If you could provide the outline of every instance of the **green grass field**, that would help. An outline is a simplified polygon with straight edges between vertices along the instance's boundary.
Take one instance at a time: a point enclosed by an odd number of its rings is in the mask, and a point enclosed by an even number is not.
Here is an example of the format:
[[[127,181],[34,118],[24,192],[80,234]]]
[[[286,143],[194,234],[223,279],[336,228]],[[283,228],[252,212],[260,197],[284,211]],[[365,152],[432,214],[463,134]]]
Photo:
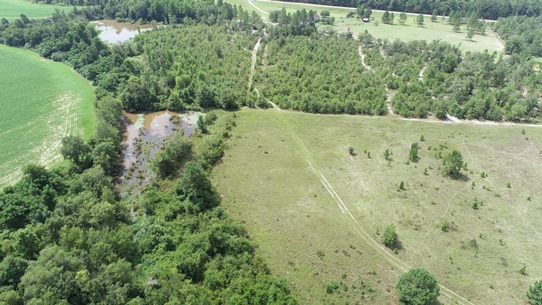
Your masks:
[[[391,41],[398,39],[405,41],[420,40],[441,40],[455,45],[459,45],[465,51],[482,51],[487,50],[491,52],[495,51],[500,52],[504,51],[504,46],[495,33],[488,28],[487,32],[485,36],[477,35],[471,40],[466,39],[466,27],[464,24],[459,33],[454,32],[452,26],[438,18],[437,22],[430,22],[430,16],[425,16],[425,23],[424,27],[420,27],[415,24],[415,16],[409,14],[405,25],[399,25],[399,14],[395,14],[394,26],[381,23],[382,13],[377,11],[373,13],[374,20],[378,21],[378,26],[373,22],[365,23],[354,18],[346,18],[347,13],[352,11],[351,9],[322,7],[322,6],[297,3],[280,3],[269,1],[252,0],[253,4],[264,11],[269,12],[273,10],[279,10],[284,7],[287,11],[292,12],[303,9],[310,10],[315,10],[319,13],[323,10],[327,10],[336,20],[333,26],[318,24],[319,28],[330,28],[340,32],[346,32],[349,30],[356,35],[367,30],[369,33],[377,38],[386,38]],[[265,14],[257,10],[249,4],[248,0],[226,0],[233,4],[240,5],[251,11],[253,10],[265,17]]]
[[[0,177],[0,186],[15,181],[20,175],[22,166],[30,162],[34,162],[46,165],[52,165],[60,160],[59,150],[60,142],[63,136],[71,134],[78,134],[87,138],[94,133],[93,88],[89,82],[74,71],[67,65],[43,59],[37,54],[28,50],[0,46],[0,92],[0,103],[2,111],[0,113]]]
[[[542,188],[542,128],[537,127],[464,123],[459,124],[410,120],[393,117],[377,117],[309,114],[274,110],[243,110],[237,114],[237,124],[222,163],[214,170],[213,179],[223,199],[223,204],[234,217],[246,223],[251,236],[259,246],[259,251],[269,263],[272,271],[288,280],[302,304],[330,303],[371,304],[396,304],[395,285],[398,275],[410,267],[425,267],[434,274],[442,285],[440,302],[448,304],[524,304],[527,287],[542,277],[542,266],[539,261],[541,244]],[[460,151],[468,165],[467,180],[454,180],[443,176],[440,170],[443,161],[435,156],[440,152],[444,155],[455,148]],[[380,234],[388,224],[395,224],[402,246],[397,255],[380,245]],[[406,165],[410,145],[418,141],[420,161]],[[327,286],[334,281],[346,283],[328,294]],[[393,153],[391,163],[385,160],[383,154],[387,148]],[[440,229],[445,220],[450,224],[448,233]],[[350,156],[347,149],[354,146],[357,156]],[[400,181],[405,183],[406,191],[397,191]],[[479,210],[472,209],[474,200],[479,201]],[[527,275],[521,275],[519,269],[526,265]],[[481,172],[488,173],[486,178],[481,178]]]
[[[56,9],[69,11],[73,7],[53,5],[38,4],[23,0],[0,0],[0,18],[5,18],[9,21],[19,18],[20,14],[24,14],[30,18],[42,18],[46,17],[51,16]]]

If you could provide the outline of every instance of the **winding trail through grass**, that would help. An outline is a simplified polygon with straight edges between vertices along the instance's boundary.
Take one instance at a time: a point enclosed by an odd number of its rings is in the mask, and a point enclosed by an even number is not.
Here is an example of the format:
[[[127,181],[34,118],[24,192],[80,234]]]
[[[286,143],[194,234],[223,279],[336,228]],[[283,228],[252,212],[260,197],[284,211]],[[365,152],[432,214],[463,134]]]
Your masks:
[[[326,177],[318,168],[313,159],[311,154],[304,143],[283,116],[280,116],[279,120],[285,129],[292,137],[301,149],[301,152],[304,160],[321,183],[330,195],[333,200],[352,226],[363,240],[387,260],[387,261],[400,270],[406,271],[412,268],[412,267],[398,258],[387,250],[367,232],[351,212],[348,206],[340,196]],[[473,305],[473,303],[443,285],[439,284],[441,291],[441,295],[451,300],[457,304],[466,304]],[[277,111],[281,110],[277,107],[276,107]],[[269,102],[274,105],[270,100]]]

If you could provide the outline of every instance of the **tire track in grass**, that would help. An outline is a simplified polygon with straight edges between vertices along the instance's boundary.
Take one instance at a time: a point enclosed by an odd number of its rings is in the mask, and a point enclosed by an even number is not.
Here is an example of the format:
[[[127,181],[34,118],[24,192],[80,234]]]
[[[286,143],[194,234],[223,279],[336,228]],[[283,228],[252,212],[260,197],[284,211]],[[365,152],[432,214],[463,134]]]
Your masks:
[[[404,272],[412,268],[411,266],[401,260],[388,251],[368,233],[350,211],[347,205],[342,199],[320,170],[311,162],[312,156],[304,143],[291,126],[287,123],[285,118],[281,115],[279,119],[284,128],[293,138],[301,149],[303,158],[311,170],[316,176],[335,202],[344,215],[349,219],[349,222],[363,240],[370,246],[379,253],[390,263],[400,270]],[[458,304],[465,304],[474,305],[470,301],[439,283],[441,291],[441,296],[448,298]]]

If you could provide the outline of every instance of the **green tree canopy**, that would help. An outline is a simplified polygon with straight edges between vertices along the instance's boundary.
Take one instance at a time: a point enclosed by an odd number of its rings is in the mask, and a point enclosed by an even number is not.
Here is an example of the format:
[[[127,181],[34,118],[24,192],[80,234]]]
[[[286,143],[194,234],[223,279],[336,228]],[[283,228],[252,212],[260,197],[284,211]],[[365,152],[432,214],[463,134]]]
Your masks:
[[[438,298],[440,289],[436,279],[430,272],[422,268],[414,268],[405,273],[400,276],[396,286],[397,293],[399,300],[402,304],[415,305],[427,305],[434,304]]]
[[[446,155],[443,161],[443,168],[444,174],[449,176],[453,178],[458,178],[461,174],[461,170],[466,168],[466,166],[464,162],[463,163],[463,158],[460,152],[456,150],[453,150],[453,151]]]
[[[527,296],[531,305],[542,305],[542,280],[539,280],[529,287],[528,291],[527,292]]]

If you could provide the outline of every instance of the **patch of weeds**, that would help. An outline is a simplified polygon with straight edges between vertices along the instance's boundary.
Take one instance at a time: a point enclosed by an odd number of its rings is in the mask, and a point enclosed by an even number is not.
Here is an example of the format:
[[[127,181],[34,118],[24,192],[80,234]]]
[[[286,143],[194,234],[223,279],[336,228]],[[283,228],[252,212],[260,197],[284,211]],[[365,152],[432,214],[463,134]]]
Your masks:
[[[461,248],[466,250],[469,249],[474,250],[478,250],[479,247],[477,242],[476,239],[472,239],[467,242],[461,241]]]
[[[317,257],[321,259],[323,259],[325,257],[325,253],[321,250],[317,250],[316,253]]]
[[[440,228],[442,232],[449,232],[450,228],[450,224],[448,220],[446,219],[445,218],[441,224]]]
[[[332,294],[338,290],[340,286],[340,285],[338,281],[333,281],[327,284],[326,285],[326,293],[328,294]]]

